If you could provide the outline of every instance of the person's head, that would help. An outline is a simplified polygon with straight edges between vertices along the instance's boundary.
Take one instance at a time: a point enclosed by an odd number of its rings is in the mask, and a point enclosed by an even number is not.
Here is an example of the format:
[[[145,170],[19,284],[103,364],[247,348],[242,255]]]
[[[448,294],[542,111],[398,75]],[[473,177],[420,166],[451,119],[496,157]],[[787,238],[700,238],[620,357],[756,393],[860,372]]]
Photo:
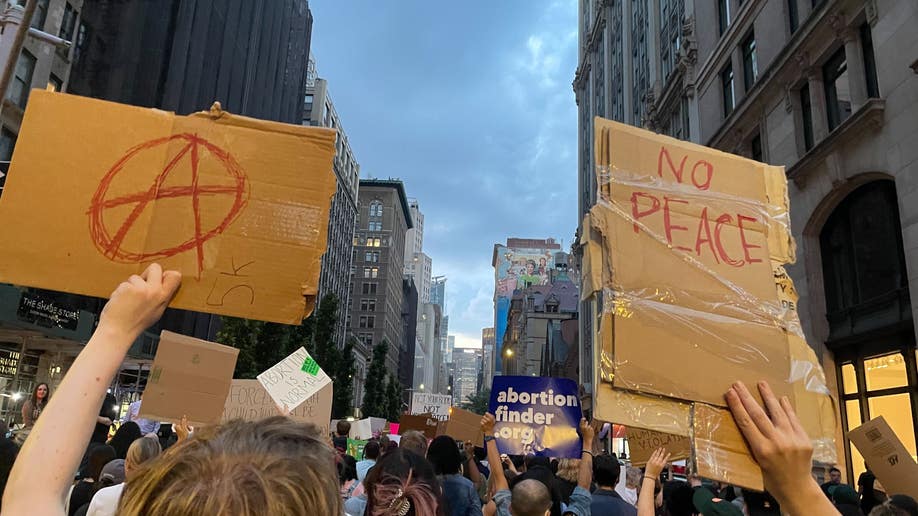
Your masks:
[[[106,464],[116,459],[116,451],[111,445],[99,445],[94,447],[89,451],[88,460],[88,475],[95,482],[99,482],[102,471]]]
[[[743,516],[743,511],[735,505],[725,500],[716,497],[712,491],[703,487],[694,489],[693,496],[693,504],[697,512],[705,516]]]
[[[780,516],[781,512],[780,507],[776,499],[767,492],[762,492],[743,489],[742,493],[748,516]]]
[[[618,482],[621,471],[621,467],[616,457],[604,454],[596,456],[593,460],[593,480],[598,486],[606,488],[614,488]]]
[[[557,477],[570,483],[577,484],[579,471],[580,459],[563,458],[559,460],[556,475]]]
[[[363,453],[364,459],[371,460],[377,460],[380,455],[380,446],[379,441],[371,440],[365,445]]]
[[[828,489],[828,492],[833,502],[837,505],[841,504],[856,505],[859,503],[859,496],[855,490],[846,484],[839,484],[833,486]]]
[[[515,516],[549,516],[553,502],[550,492],[546,486],[540,481],[533,479],[527,479],[518,483],[513,487],[512,494],[510,511]]]
[[[427,439],[422,432],[411,430],[402,434],[399,445],[399,449],[410,451],[422,457],[425,457],[427,453]]]
[[[108,443],[115,449],[117,458],[121,459],[125,459],[127,455],[128,449],[135,440],[139,439],[142,435],[140,428],[136,422],[130,421],[121,425]]]
[[[663,506],[668,516],[693,516],[696,512],[693,502],[694,490],[688,483],[681,481],[673,480],[665,483],[662,489],[663,499]]]
[[[169,449],[156,460],[144,463],[126,484],[119,509],[119,515],[166,514],[173,516],[188,516],[202,514],[285,514],[291,516],[305,516],[317,514],[341,514],[343,509],[334,464],[334,453],[317,427],[278,416],[253,422],[238,420],[199,429],[187,440]]]
[[[441,488],[432,465],[424,458],[412,452],[407,452],[399,448],[383,457],[369,472],[364,481],[367,497],[366,515],[371,516],[388,516],[394,514],[410,516],[444,515],[444,509],[441,499]]]
[[[536,265],[534,261],[529,259],[526,263],[526,273],[530,275],[534,272]]]
[[[33,406],[39,404],[43,405],[47,403],[50,397],[50,389],[47,383],[42,382],[36,385],[31,396],[31,401]]]
[[[888,502],[874,507],[869,514],[869,516],[912,516],[908,512],[890,504]]]
[[[131,478],[133,474],[141,465],[150,460],[155,458],[161,454],[162,450],[161,446],[158,440],[150,437],[141,437],[133,442],[130,446],[126,455],[125,462],[125,474],[127,478]]]
[[[351,480],[357,480],[356,463],[356,459],[348,455],[344,455],[338,463],[338,471],[339,481],[342,485]]]
[[[351,423],[346,420],[339,420],[336,426],[336,430],[337,436],[341,437],[348,436],[350,432],[351,427]]]
[[[626,470],[626,487],[633,489],[640,487],[642,480],[642,470],[636,467],[628,466]]]
[[[897,494],[890,496],[886,503],[898,509],[903,511],[910,516],[918,516],[918,502],[910,496],[901,494]]]
[[[102,468],[99,479],[100,481],[98,488],[119,484],[125,482],[125,461],[122,459],[115,459],[110,461]]]
[[[427,458],[433,466],[435,471],[439,475],[449,475],[459,473],[463,461],[455,440],[449,436],[444,435],[434,438],[428,447]]]
[[[829,472],[830,483],[835,484],[840,483],[841,479],[841,471],[836,467],[832,467]]]

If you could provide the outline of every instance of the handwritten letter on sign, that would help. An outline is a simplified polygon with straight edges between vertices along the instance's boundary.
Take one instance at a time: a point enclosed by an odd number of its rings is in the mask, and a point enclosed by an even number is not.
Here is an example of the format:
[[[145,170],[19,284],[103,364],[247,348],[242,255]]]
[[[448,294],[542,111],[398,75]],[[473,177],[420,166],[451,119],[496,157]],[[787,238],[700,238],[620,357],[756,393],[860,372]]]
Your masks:
[[[293,410],[308,399],[325,386],[332,382],[331,378],[321,369],[305,348],[301,347],[283,360],[258,376],[257,380],[261,383],[278,406],[287,410]]]

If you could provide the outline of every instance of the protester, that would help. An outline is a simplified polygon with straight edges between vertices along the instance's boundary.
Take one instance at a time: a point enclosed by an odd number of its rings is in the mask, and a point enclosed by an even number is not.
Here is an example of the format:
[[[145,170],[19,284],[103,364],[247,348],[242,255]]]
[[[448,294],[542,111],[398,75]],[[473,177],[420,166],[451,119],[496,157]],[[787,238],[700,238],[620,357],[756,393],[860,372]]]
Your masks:
[[[360,484],[357,478],[356,465],[356,459],[348,455],[344,455],[340,459],[337,464],[340,487],[342,499],[344,501],[351,497],[354,491]]]
[[[361,482],[363,482],[369,470],[376,465],[378,459],[380,454],[380,446],[378,441],[374,440],[370,440],[365,446],[363,452],[364,459],[356,463],[357,478]]]
[[[552,502],[550,512],[551,516],[560,516],[565,503],[560,484],[557,478],[553,473],[551,467],[551,463],[547,457],[537,457],[533,455],[527,457],[524,462],[524,472],[507,481],[512,492],[516,485],[525,480],[535,480],[543,484],[548,491]],[[578,468],[578,479],[579,477],[579,466]]]
[[[47,405],[50,399],[50,389],[47,383],[39,383],[33,390],[32,394],[23,404],[21,408],[21,412],[23,423],[23,427],[18,430],[15,435],[16,443],[21,446],[26,440],[40,415]]]
[[[427,439],[422,432],[414,430],[410,430],[402,434],[399,445],[399,449],[410,451],[422,457],[426,457],[427,451]]]
[[[160,422],[155,421],[140,417],[140,415],[142,400],[138,400],[131,403],[128,409],[121,419],[121,423],[134,422],[139,426],[141,432],[143,436],[151,435],[155,435],[159,432]]]
[[[158,440],[150,437],[142,437],[131,444],[124,463],[124,470],[126,481],[130,481],[142,464],[159,456],[162,450]],[[113,486],[104,488],[95,493],[91,501],[86,516],[113,516],[118,513],[118,506],[125,484],[121,483]]]
[[[828,488],[829,494],[838,512],[843,516],[865,516],[860,507],[860,501],[857,492],[851,487],[846,484],[836,484]]]
[[[620,481],[616,486],[616,491],[622,499],[633,506],[637,505],[638,492],[637,492],[641,485],[642,473],[640,469],[632,466],[627,466],[625,470],[625,482]]]
[[[566,504],[570,504],[570,497],[576,487],[579,473],[580,459],[562,458],[558,462],[555,485],[558,487],[562,500]]]
[[[432,465],[425,459],[412,452],[397,449],[383,458],[369,473],[365,481],[367,496],[366,515],[371,516],[444,516],[448,514],[443,500],[441,487]]]
[[[744,516],[743,511],[728,501],[717,497],[714,492],[704,487],[695,487],[693,497],[693,504],[699,514],[703,515],[718,516]]]
[[[480,502],[483,503],[487,501],[487,484],[486,480],[487,470],[481,465],[480,460],[485,459],[484,448],[479,448],[474,446],[471,441],[466,441],[463,445],[463,476],[471,481],[477,493]]]
[[[548,488],[542,483],[533,479],[527,479],[518,483],[511,492],[503,471],[494,436],[495,417],[490,413],[486,413],[481,421],[481,428],[484,435],[490,469],[495,480],[496,493],[493,498],[498,516],[538,516],[549,515],[552,504],[552,499]],[[571,496],[571,504],[563,511],[565,515],[583,516],[591,514],[590,508],[591,498],[589,491],[592,478],[592,443],[595,432],[591,425],[581,418],[580,429],[583,445],[578,483]]]
[[[434,438],[428,448],[427,459],[432,465],[441,485],[444,499],[448,508],[447,514],[454,516],[481,516],[481,501],[473,482],[461,474],[463,458],[454,439],[449,436],[444,435]]]
[[[767,492],[763,492],[748,490],[743,490],[741,499],[742,503],[739,507],[745,507],[745,514],[748,516],[781,516],[780,504]]]
[[[886,501],[876,507],[871,511],[870,516],[918,516],[918,502],[910,496],[898,494],[890,496]]]
[[[618,484],[621,472],[621,466],[616,455],[598,455],[593,460],[593,480],[598,488],[592,494],[591,509],[593,513],[614,516],[635,516],[637,512],[634,506],[625,501],[615,490],[616,485]],[[648,493],[653,493],[653,488],[648,488]]]
[[[637,505],[637,512],[638,516],[654,516],[656,512],[654,489],[663,469],[669,461],[671,454],[667,452],[664,448],[660,448],[654,451],[646,464]],[[665,489],[663,493],[665,507],[667,494]]]
[[[0,508],[2,508],[3,496],[7,482],[19,452],[19,446],[6,436],[5,432],[0,435]],[[5,423],[0,422],[0,430],[6,426]]]
[[[114,396],[110,393],[106,393],[104,400],[100,408],[99,412],[93,432],[90,438],[90,443],[105,444],[108,439],[109,433],[112,425],[117,416],[117,402]]]
[[[336,425],[336,434],[332,441],[335,449],[343,453],[347,450],[347,441],[351,427],[351,423],[346,420],[339,420]]]
[[[120,459],[125,459],[129,448],[134,441],[144,436],[143,435],[139,426],[136,422],[130,421],[121,425],[108,443],[116,450],[116,457]]]
[[[857,484],[861,508],[864,514],[869,514],[871,510],[882,502],[878,497],[878,493],[875,489],[876,478],[866,461],[864,464],[866,472],[861,473],[858,479]]]
[[[116,458],[116,453],[114,448],[108,445],[97,445],[88,453],[87,468],[87,476],[75,484],[72,488],[69,495],[67,512],[69,516],[73,516],[82,506],[89,503],[93,496],[99,488],[99,483],[103,469],[108,463]]]
[[[841,473],[840,469],[836,467],[832,467],[829,471],[829,480],[820,486],[823,491],[827,497],[831,499],[831,496],[829,492],[829,488],[839,485],[841,481]]]

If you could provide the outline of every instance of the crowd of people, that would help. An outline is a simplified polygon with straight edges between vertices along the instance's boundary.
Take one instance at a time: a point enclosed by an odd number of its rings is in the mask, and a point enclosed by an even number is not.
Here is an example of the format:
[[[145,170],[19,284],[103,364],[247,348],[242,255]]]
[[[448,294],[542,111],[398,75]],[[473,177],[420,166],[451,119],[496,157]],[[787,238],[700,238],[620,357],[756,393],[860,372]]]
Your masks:
[[[578,424],[583,447],[578,458],[513,457],[500,454],[494,436],[495,418],[487,413],[481,420],[483,447],[441,436],[429,441],[421,432],[407,431],[397,443],[385,436],[368,442],[359,458],[346,454],[349,423],[340,421],[333,435],[325,435],[316,427],[279,416],[257,421],[237,420],[193,430],[183,421],[175,426],[175,440],[156,437],[156,422],[138,420],[139,407],[130,406],[124,424],[107,440],[114,416],[107,389],[135,338],[157,321],[179,287],[181,275],[152,264],[141,276],[133,276],[116,288],[101,315],[98,328],[51,398],[48,386],[39,385],[22,410],[29,415],[28,435],[21,448],[9,438],[0,443],[0,482],[6,482],[2,500],[3,515],[142,515],[183,516],[211,514],[243,515],[454,516],[486,515],[541,516],[622,515],[626,516],[805,515],[918,516],[918,504],[907,496],[886,492],[871,473],[860,477],[857,490],[841,482],[841,471],[833,471],[827,484],[820,486],[812,475],[812,445],[787,398],[778,399],[766,383],[757,386],[764,408],[741,382],[726,392],[726,402],[763,473],[767,494],[694,478],[674,479],[666,451],[656,450],[642,469],[623,465],[616,455],[600,451],[594,426],[584,419]]]

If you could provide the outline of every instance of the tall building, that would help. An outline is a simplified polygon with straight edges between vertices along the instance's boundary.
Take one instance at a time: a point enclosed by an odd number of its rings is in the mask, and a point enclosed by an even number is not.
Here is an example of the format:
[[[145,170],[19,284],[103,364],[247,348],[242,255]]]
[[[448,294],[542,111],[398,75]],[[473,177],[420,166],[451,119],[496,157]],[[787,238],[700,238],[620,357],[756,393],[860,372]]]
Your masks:
[[[439,366],[441,362],[441,352],[439,344],[439,339],[441,316],[439,305],[431,303],[420,303],[418,308],[417,341],[415,352],[413,387],[415,391],[421,391],[439,393],[438,389],[440,373]]]
[[[490,389],[492,385],[492,381],[494,374],[494,366],[493,362],[494,358],[495,338],[495,329],[492,327],[482,329],[482,389]]]
[[[545,285],[549,283],[550,271],[554,266],[556,253],[562,248],[554,239],[531,239],[507,238],[506,245],[494,244],[492,259],[492,266],[495,272],[495,293],[494,297],[495,329],[494,374],[503,374],[501,355],[507,324],[511,300],[516,289],[534,285]]]
[[[580,61],[574,83],[580,118],[580,216],[595,203],[596,187],[593,174],[591,118],[597,114],[787,168],[791,213],[791,229],[798,244],[797,264],[787,268],[800,294],[798,310],[807,339],[823,363],[830,389],[840,401],[840,434],[882,414],[913,456],[918,448],[918,371],[916,352],[915,308],[910,304],[910,286],[918,286],[918,159],[918,95],[918,62],[913,52],[918,15],[915,2],[863,0],[716,0],[614,1],[600,3],[580,0]],[[602,300],[590,300],[581,307],[581,375],[589,379],[592,369],[592,323]],[[839,457],[849,481],[863,472],[863,460],[846,439],[839,440]]]
[[[445,316],[447,307],[446,302],[446,286],[447,278],[444,276],[436,276],[431,279],[430,294],[430,298],[429,302],[439,305],[442,312]]]
[[[454,358],[454,375],[452,392],[453,398],[453,405],[458,405],[467,401],[468,397],[478,392],[479,388],[479,378],[481,373],[482,363],[482,350],[471,348],[455,349]]]
[[[403,389],[403,400],[407,405],[411,402],[409,389],[413,387],[413,381],[415,369],[416,350],[418,346],[417,337],[417,324],[419,313],[419,293],[412,277],[404,277],[403,281],[402,302],[402,339],[399,344],[399,367],[397,377]]]
[[[353,257],[353,239],[357,213],[357,201],[359,181],[359,167],[329,93],[327,80],[317,77],[314,57],[310,56],[307,75],[303,116],[303,125],[326,127],[337,130],[336,153],[333,166],[337,182],[336,192],[332,200],[328,226],[327,249],[322,258],[318,298],[320,303],[327,294],[333,294],[338,298],[339,316],[334,337],[339,348],[343,348],[346,335],[346,309],[349,303],[350,291],[349,287],[351,266]]]
[[[417,199],[408,199],[414,227],[407,232],[406,239],[405,255],[404,259],[405,275],[412,277],[417,285],[420,302],[430,302],[430,298],[432,266],[432,260],[423,250],[424,216],[420,209]]]
[[[355,382],[355,388],[363,381],[373,346],[383,341],[388,342],[387,371],[397,375],[402,370],[399,365],[403,352],[405,332],[404,318],[403,265],[406,232],[413,226],[403,183],[398,180],[362,179],[360,183],[358,197],[358,221],[354,236],[355,257],[353,261],[354,275],[351,285],[350,304],[347,317],[348,332],[357,336],[359,342],[353,351],[359,382]],[[363,388],[356,390],[355,400],[361,400]]]

